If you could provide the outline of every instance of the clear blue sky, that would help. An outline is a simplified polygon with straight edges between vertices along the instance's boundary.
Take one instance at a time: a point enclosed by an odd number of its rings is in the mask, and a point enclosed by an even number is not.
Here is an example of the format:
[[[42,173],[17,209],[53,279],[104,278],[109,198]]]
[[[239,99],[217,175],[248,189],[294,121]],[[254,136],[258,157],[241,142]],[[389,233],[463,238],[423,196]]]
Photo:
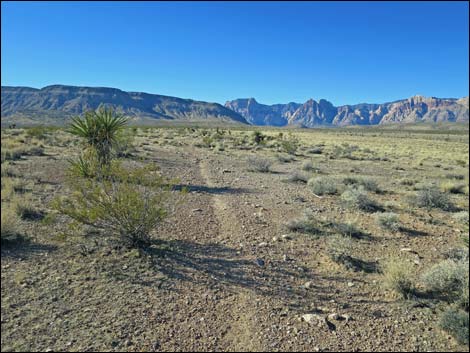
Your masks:
[[[41,87],[52,84],[103,86],[223,103],[227,100],[243,97],[254,97],[261,103],[303,102],[310,98],[325,98],[338,105],[365,102],[385,102],[417,94],[442,97],[459,97],[468,95],[469,75],[469,6],[467,2],[447,2],[314,2],[204,2],[182,3],[117,2],[111,3],[1,2],[1,85]]]

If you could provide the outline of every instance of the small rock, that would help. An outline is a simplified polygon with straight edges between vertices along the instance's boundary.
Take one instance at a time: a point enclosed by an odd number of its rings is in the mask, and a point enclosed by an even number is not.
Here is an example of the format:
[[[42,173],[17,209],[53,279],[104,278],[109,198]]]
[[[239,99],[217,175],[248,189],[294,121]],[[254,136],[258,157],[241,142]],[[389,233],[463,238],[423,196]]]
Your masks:
[[[266,247],[268,244],[269,243],[263,242],[262,242],[257,245],[260,247]]]
[[[281,238],[285,240],[288,240],[292,239],[290,235],[286,234],[283,234],[282,236],[281,234]]]
[[[193,208],[192,212],[202,212],[202,209],[198,208],[194,209]]]
[[[311,281],[309,281],[307,282],[302,286],[306,289],[308,289],[312,288],[313,284]]]
[[[353,287],[354,285],[354,283],[352,282],[348,282],[347,285],[349,287]]]
[[[265,261],[263,259],[257,258],[256,261],[257,265],[261,267],[263,267],[265,265]]]

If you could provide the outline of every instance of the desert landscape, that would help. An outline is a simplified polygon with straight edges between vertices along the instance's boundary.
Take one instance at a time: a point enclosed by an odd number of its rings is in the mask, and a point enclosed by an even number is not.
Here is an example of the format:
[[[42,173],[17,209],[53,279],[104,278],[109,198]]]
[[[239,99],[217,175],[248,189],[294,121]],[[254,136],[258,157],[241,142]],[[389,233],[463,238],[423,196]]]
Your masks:
[[[53,351],[141,350],[197,351],[325,351],[344,350],[459,351],[468,349],[468,125],[465,129],[408,127],[402,130],[386,128],[283,130],[272,128],[136,127],[125,127],[118,158],[127,170],[144,166],[159,167],[158,174],[172,181],[169,214],[151,232],[151,246],[144,248],[123,245],[109,229],[98,230],[75,222],[58,210],[53,201],[68,196],[73,190],[70,161],[80,155],[84,145],[81,139],[62,128],[2,128],[2,350]],[[461,315],[444,319],[447,313]],[[461,274],[467,282],[459,284]]]
[[[469,1],[396,2],[392,1],[20,1],[1,1],[1,238],[1,352],[469,352],[469,32]]]

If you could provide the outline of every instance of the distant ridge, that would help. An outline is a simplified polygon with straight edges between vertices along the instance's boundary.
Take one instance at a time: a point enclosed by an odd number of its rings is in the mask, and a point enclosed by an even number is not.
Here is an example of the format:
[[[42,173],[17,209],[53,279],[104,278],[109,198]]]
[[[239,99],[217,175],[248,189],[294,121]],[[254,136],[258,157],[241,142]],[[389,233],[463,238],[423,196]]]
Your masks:
[[[293,102],[285,104],[264,105],[259,103],[253,98],[246,98],[227,101],[224,106],[220,104],[140,92],[127,92],[115,88],[101,87],[85,87],[61,85],[52,85],[40,89],[24,87],[1,86],[1,110],[2,124],[22,122],[28,123],[61,124],[72,116],[81,114],[87,110],[96,109],[102,105],[111,107],[127,115],[136,122],[161,120],[179,122],[234,123],[267,126],[318,127],[327,126],[374,125],[398,123],[441,122],[469,122],[469,98],[443,98],[416,96],[392,102],[377,104],[364,103],[353,105],[335,106],[324,98],[318,101],[311,99],[302,104]]]
[[[126,92],[115,88],[97,87],[84,87],[60,85],[52,85],[40,89],[24,87],[1,86],[1,110],[2,122],[6,120],[12,122],[22,119],[39,122],[47,119],[49,123],[54,121],[58,123],[62,122],[74,115],[80,114],[88,110],[96,109],[101,105],[111,107],[129,116],[137,121],[144,119],[160,119],[184,121],[220,121],[247,124],[246,120],[239,114],[217,103],[211,103],[160,95],[137,92]]]
[[[414,96],[409,98],[392,102],[379,104],[369,104],[365,103],[353,105],[335,106],[329,101],[322,99],[318,101],[311,99],[303,104],[295,103],[268,105],[260,104],[253,98],[235,100],[226,102],[225,106],[239,113],[251,124],[257,125],[294,126],[308,127],[325,126],[374,125],[397,123],[442,122],[469,122],[469,98],[443,98]]]

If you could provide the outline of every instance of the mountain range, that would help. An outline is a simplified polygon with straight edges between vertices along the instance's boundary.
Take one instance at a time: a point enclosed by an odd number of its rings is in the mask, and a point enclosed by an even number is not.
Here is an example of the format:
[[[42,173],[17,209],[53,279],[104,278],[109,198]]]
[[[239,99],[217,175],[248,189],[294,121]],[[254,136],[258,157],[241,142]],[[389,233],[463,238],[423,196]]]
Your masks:
[[[469,122],[469,98],[441,98],[417,96],[392,102],[379,104],[363,104],[336,106],[323,98],[318,101],[311,99],[302,104],[294,103],[267,105],[258,103],[254,98],[238,99],[226,102],[225,105],[139,92],[127,92],[114,88],[68,86],[64,85],[54,85],[40,88],[1,86],[1,112],[2,124],[21,122],[26,123],[63,123],[72,116],[77,115],[91,109],[96,109],[102,105],[111,107],[129,116],[135,121],[154,121],[160,119],[179,121],[211,121],[259,125],[304,127],[366,125],[374,125],[394,123],[440,122]]]
[[[210,120],[229,122],[248,123],[242,116],[218,103],[211,103],[160,95],[137,92],[127,92],[114,88],[65,86],[66,85],[52,85],[40,89],[24,87],[1,86],[1,118],[13,124],[16,120],[36,122],[46,119],[50,122],[56,121],[60,123],[71,117],[102,106],[111,107],[137,121],[153,119],[164,119],[181,121]]]
[[[254,98],[233,100],[226,102],[225,106],[241,114],[250,124],[260,125],[312,127],[325,126],[373,125],[393,123],[442,122],[469,122],[469,98],[465,97],[460,99],[414,96],[409,98],[388,103],[378,104],[367,104],[347,105],[335,107],[331,102],[323,99],[316,101],[311,99],[303,104],[293,103],[269,105],[260,104]]]

